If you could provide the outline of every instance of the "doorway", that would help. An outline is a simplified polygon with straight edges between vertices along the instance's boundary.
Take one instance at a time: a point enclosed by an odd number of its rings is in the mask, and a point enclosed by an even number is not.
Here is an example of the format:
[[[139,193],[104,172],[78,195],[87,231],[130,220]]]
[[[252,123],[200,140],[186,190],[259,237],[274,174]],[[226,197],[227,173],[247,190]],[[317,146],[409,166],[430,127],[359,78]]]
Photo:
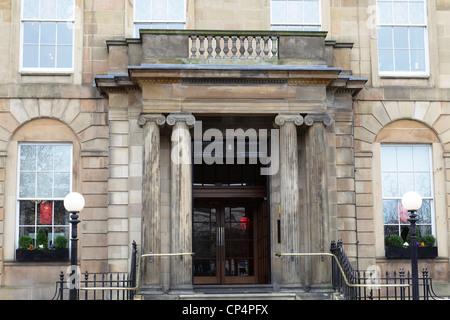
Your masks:
[[[194,284],[250,284],[267,283],[268,279],[267,261],[268,257],[267,248],[267,215],[263,212],[266,208],[266,201],[262,199],[243,199],[235,200],[219,198],[215,199],[194,199],[193,222],[193,250],[195,254],[194,259]]]

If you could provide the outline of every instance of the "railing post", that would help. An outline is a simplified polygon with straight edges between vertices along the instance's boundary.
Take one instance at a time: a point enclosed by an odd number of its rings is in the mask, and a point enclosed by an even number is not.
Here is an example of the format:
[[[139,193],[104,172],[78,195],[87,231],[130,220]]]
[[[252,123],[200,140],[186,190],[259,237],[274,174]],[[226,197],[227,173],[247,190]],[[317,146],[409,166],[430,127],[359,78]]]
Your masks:
[[[63,294],[64,292],[64,275],[63,271],[61,271],[60,275],[60,279],[59,296],[59,300],[64,300]]]

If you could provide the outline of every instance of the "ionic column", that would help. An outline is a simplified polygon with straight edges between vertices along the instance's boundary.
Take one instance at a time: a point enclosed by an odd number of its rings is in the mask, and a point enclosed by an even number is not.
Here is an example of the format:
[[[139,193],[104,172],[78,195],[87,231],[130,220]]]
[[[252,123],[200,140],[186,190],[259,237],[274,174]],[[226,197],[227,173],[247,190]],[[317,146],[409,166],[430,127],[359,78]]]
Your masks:
[[[309,205],[308,219],[309,241],[309,252],[328,252],[330,243],[329,234],[329,220],[327,164],[326,127],[332,123],[331,117],[327,114],[313,114],[305,116],[305,124],[309,127],[306,132],[306,148],[307,194]],[[311,259],[310,273],[308,275],[308,284],[313,289],[320,289],[328,286],[331,276],[330,263],[328,258],[315,257]]]
[[[300,211],[298,177],[297,127],[303,124],[303,116],[296,114],[280,114],[275,119],[275,123],[280,129],[280,205],[281,231],[281,249],[282,253],[296,253],[300,252]],[[286,257],[282,259],[281,279],[280,288],[283,290],[294,290],[302,287],[300,279],[301,266],[299,257]]]
[[[169,125],[173,126],[171,139],[172,143],[171,152],[171,249],[172,253],[188,253],[192,252],[192,182],[191,159],[191,136],[189,131],[189,127],[194,125],[196,119],[192,114],[178,113],[169,115],[166,120]],[[193,288],[192,283],[192,256],[177,256],[171,258],[170,269],[170,290],[177,293],[184,292],[191,293]]]
[[[144,128],[144,155],[143,166],[142,189],[142,216],[141,220],[142,236],[142,253],[161,253],[160,208],[160,128],[158,127],[165,123],[165,117],[160,114],[141,114],[138,119],[138,124]],[[140,280],[140,290],[150,293],[157,293],[162,291],[161,272],[161,259],[157,258],[143,260],[141,270],[142,276]]]

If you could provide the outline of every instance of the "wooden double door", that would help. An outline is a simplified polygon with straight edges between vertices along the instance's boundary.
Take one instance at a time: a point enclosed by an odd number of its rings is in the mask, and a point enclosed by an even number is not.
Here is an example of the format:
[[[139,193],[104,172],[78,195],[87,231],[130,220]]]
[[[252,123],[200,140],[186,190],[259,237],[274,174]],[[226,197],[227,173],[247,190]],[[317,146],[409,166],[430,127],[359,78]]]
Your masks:
[[[194,199],[193,220],[193,250],[195,254],[193,259],[194,277],[194,284],[247,284],[268,283],[268,238],[266,201],[262,199],[222,199]]]

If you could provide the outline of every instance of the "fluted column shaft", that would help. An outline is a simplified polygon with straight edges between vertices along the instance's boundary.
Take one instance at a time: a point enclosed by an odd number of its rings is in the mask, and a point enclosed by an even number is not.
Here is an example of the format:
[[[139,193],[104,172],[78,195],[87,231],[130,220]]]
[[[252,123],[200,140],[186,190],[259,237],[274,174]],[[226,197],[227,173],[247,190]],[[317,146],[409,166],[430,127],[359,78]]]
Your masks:
[[[192,180],[191,157],[191,136],[188,128],[194,124],[195,118],[190,114],[184,114],[180,113],[167,116],[167,123],[172,126],[171,169],[171,249],[172,253],[187,253],[192,252]],[[192,292],[192,256],[180,256],[172,257],[170,266],[170,290],[180,292]]]
[[[279,126],[280,134],[280,197],[281,233],[281,251],[284,253],[296,253],[300,252],[300,220],[300,212],[298,177],[298,160],[297,137],[297,127],[303,123],[303,117],[300,115],[284,115],[278,115],[275,119],[275,124]],[[290,257],[282,260],[281,279],[280,287],[285,290],[294,289],[301,287],[300,278],[301,267],[299,257]]]
[[[158,114],[142,114],[138,119],[138,124],[144,128],[144,155],[143,166],[142,189],[142,216],[141,220],[142,224],[142,253],[161,253],[160,206],[160,126],[165,123],[165,116]],[[161,274],[161,259],[149,259],[142,264],[141,290],[162,291]]]

